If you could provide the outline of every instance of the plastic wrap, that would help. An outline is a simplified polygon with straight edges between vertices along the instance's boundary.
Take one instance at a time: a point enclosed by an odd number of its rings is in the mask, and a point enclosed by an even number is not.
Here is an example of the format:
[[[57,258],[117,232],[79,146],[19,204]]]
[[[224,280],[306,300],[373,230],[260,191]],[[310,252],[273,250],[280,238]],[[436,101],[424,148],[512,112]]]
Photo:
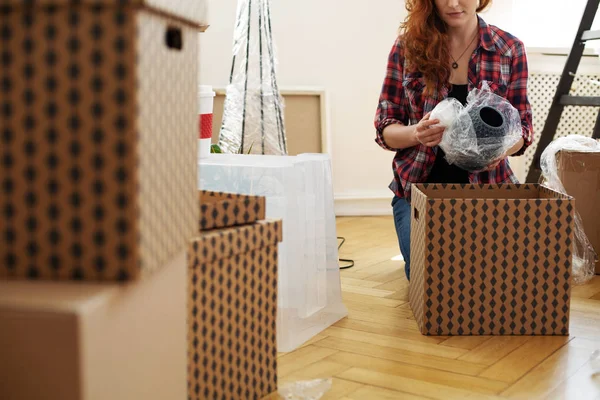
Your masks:
[[[273,156],[226,154],[220,154],[200,161],[198,175],[200,189],[262,196],[266,197],[266,219],[283,219],[283,241],[279,244],[278,265],[277,345],[280,352],[292,351],[348,314],[341,295],[339,257],[334,205],[331,159],[328,154],[303,154],[296,156]]]
[[[542,184],[554,190],[564,194],[568,194],[564,186],[559,177],[556,155],[559,151],[563,150],[583,152],[600,152],[600,143],[592,138],[579,135],[570,135],[570,136],[559,138],[550,143],[543,152],[541,156],[541,163],[542,175],[540,179]],[[573,282],[576,284],[582,284],[587,282],[594,276],[595,270],[595,262],[597,259],[597,255],[584,230],[583,223],[580,215],[576,210],[575,215],[574,241],[573,252]]]
[[[590,356],[590,366],[592,370],[595,374],[600,374],[600,349],[593,351],[591,355]]]
[[[276,78],[276,60],[271,25],[270,0],[239,0],[234,35],[232,67],[229,84],[226,89],[222,125],[219,137],[219,145],[224,153],[283,155],[287,154],[283,109],[284,103],[278,89]]]
[[[325,393],[331,389],[332,385],[332,379],[316,379],[318,380],[304,381],[300,381],[288,384],[284,384],[279,390],[278,393],[281,399],[290,400],[318,400],[322,398]]]
[[[439,103],[431,113],[431,119],[440,119],[440,125],[446,128],[439,146],[444,150],[448,164],[454,164],[468,171],[475,172],[481,171],[503,158],[505,153],[519,141],[522,136],[522,127],[519,113],[507,100],[495,94],[491,91],[487,82],[483,82],[481,89],[474,89],[468,94],[466,108],[455,98],[448,98]]]

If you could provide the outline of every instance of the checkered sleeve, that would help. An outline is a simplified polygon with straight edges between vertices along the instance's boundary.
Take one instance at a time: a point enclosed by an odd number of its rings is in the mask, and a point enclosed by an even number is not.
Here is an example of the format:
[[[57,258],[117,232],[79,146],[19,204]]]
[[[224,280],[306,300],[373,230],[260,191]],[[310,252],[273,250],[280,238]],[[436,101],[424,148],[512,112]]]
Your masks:
[[[407,117],[405,109],[406,100],[404,97],[404,91],[402,86],[403,76],[403,66],[404,58],[401,40],[398,36],[389,54],[387,65],[386,74],[380,95],[374,123],[376,130],[376,136],[375,141],[383,148],[389,150],[396,150],[387,145],[384,140],[383,133],[384,128],[391,124],[402,124],[407,125]]]
[[[522,133],[524,140],[524,145],[514,156],[522,155],[528,147],[532,144],[533,140],[532,110],[528,98],[527,88],[528,78],[528,65],[525,47],[521,41],[515,40],[512,50],[511,80],[508,88],[507,97],[508,101],[518,110],[521,118],[522,128]]]

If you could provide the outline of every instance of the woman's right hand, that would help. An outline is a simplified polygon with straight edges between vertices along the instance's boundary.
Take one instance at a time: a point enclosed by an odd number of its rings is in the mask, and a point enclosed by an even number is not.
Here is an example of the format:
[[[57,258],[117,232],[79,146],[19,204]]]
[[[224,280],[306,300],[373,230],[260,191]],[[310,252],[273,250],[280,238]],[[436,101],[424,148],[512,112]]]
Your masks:
[[[430,147],[436,146],[441,142],[445,127],[441,126],[435,127],[431,127],[434,125],[439,124],[440,121],[437,119],[430,120],[430,113],[427,113],[419,123],[415,125],[415,130],[414,134],[418,142],[425,146]]]

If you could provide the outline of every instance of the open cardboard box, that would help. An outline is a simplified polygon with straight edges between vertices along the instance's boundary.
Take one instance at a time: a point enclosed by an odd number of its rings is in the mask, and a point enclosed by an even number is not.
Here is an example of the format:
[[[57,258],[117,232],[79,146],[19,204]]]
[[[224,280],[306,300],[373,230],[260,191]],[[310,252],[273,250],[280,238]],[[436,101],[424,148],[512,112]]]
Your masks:
[[[421,332],[427,335],[566,335],[569,331],[569,317],[573,229],[574,225],[574,199],[536,184],[465,185],[417,184],[413,186],[411,233],[411,266],[410,303]]]
[[[256,399],[261,398],[277,390],[277,339],[276,335],[278,276],[278,245],[282,238],[282,224],[280,220],[263,220],[244,225],[204,231],[192,240],[189,250],[188,299],[188,399],[193,400],[225,398],[238,399]]]

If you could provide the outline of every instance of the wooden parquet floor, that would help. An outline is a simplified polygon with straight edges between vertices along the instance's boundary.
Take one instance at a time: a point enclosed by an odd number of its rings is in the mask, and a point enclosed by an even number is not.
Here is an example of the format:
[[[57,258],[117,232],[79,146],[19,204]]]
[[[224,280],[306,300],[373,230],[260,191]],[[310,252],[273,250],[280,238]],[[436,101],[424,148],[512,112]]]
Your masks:
[[[340,250],[340,257],[354,259],[355,267],[342,271],[343,298],[349,310],[349,316],[323,332],[295,351],[278,356],[279,385],[291,382],[332,377],[333,386],[322,399],[362,400],[393,399],[582,399],[600,400],[600,370],[594,370],[590,358],[591,352],[600,349],[600,275],[584,286],[576,287],[573,292],[571,315],[571,335],[567,337],[429,337],[420,335],[408,303],[408,288],[403,269],[403,262],[392,260],[399,252],[391,217],[344,217],[337,220],[338,236],[346,237],[346,241]]]

